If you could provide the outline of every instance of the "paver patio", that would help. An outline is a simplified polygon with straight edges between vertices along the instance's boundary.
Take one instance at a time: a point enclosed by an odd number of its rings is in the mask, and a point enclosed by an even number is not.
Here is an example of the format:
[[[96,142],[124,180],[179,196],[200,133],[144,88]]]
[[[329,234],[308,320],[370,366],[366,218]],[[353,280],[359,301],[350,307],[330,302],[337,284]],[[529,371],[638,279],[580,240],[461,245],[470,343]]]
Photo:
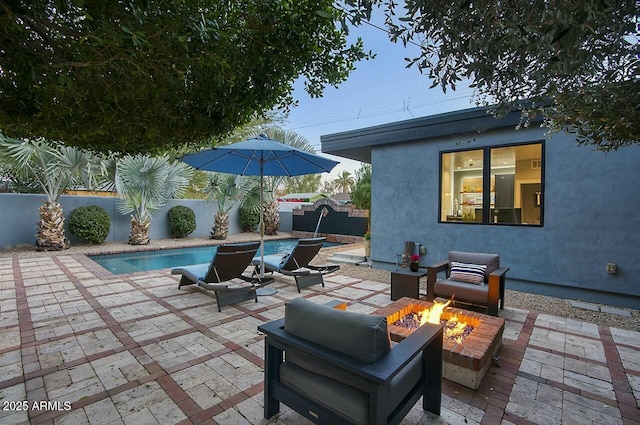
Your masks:
[[[214,295],[189,288],[177,290],[177,279],[167,270],[114,276],[81,254],[49,256],[0,257],[0,424],[176,424],[306,424],[307,420],[283,406],[280,414],[268,421],[263,418],[263,336],[257,332],[257,325],[283,316],[285,301],[301,296],[320,303],[333,299],[349,301],[349,310],[370,313],[390,303],[390,285],[337,274],[326,277],[326,287],[313,286],[299,295],[293,283],[284,278],[273,285],[279,293],[217,311]],[[425,414],[416,406],[405,419],[403,424],[640,424],[640,332],[618,329],[531,311],[507,308],[500,314],[508,320],[500,353],[500,366],[492,366],[479,389],[474,391],[443,379],[443,410],[440,418]]]

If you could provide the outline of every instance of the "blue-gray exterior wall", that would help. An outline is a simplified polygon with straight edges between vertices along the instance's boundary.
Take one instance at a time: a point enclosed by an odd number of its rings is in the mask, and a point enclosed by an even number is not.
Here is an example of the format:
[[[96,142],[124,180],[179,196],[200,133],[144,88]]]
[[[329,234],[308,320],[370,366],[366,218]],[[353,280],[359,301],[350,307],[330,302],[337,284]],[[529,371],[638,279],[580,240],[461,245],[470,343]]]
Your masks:
[[[593,300],[640,308],[640,194],[638,187],[640,176],[640,145],[605,154],[586,147],[578,147],[574,136],[567,134],[555,134],[548,136],[545,129],[532,127],[519,130],[500,129],[480,134],[462,135],[372,147],[371,154],[373,168],[371,221],[372,225],[371,257],[376,267],[394,268],[396,259],[395,253],[402,252],[405,241],[415,241],[427,246],[427,254],[420,260],[423,266],[446,258],[450,250],[489,252],[500,253],[502,265],[508,267],[508,287],[525,289],[545,286],[547,293],[585,299],[593,290],[602,291]],[[439,223],[439,152],[545,140],[544,175],[544,223],[543,227],[482,225],[458,223]],[[606,273],[607,262],[617,263],[617,274]]]
[[[39,208],[45,196],[37,194],[0,194],[0,249],[5,249],[35,245],[37,226],[39,219]],[[105,209],[111,217],[111,228],[105,242],[127,242],[130,234],[130,216],[121,214],[117,208],[118,199],[113,197],[61,196],[60,203],[64,210],[66,233],[72,244],[84,243],[85,242],[73,236],[68,230],[69,217],[74,208],[87,205],[97,205]],[[175,205],[183,205],[192,209],[196,216],[196,229],[189,237],[209,237],[213,223],[213,219],[217,211],[217,203],[200,200],[180,199],[182,200],[169,200],[167,204],[154,213],[150,231],[150,239],[158,239],[169,238],[168,210]],[[240,233],[238,210],[236,206],[230,210],[230,234]]]
[[[279,230],[285,232],[291,232],[293,228],[293,215],[291,211],[280,211],[279,214],[280,219],[280,223]]]

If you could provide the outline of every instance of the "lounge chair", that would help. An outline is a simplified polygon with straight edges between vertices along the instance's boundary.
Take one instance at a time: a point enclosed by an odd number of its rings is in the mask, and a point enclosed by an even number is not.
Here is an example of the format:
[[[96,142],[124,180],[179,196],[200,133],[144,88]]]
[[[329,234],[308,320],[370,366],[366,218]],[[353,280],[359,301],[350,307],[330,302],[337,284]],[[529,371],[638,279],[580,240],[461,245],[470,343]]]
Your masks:
[[[256,288],[263,283],[251,276],[247,276],[243,274],[252,261],[260,245],[260,242],[248,242],[250,243],[227,244],[219,246],[211,262],[207,263],[175,268],[171,270],[171,275],[181,275],[179,289],[183,286],[195,284],[199,287],[215,292],[219,312],[221,307],[253,299],[257,302]],[[241,279],[251,284],[237,287],[232,287],[223,283],[237,278]]]
[[[318,255],[326,239],[327,238],[321,237],[319,238],[313,238],[299,239],[296,245],[291,252],[283,256],[282,254],[270,255],[264,255],[264,261],[265,271],[273,273],[276,272],[295,278],[299,293],[302,289],[316,284],[320,284],[324,287],[323,276],[336,271],[340,268],[338,265],[323,265],[321,266],[308,264]],[[255,257],[253,263],[256,267],[254,274],[259,272],[261,257]]]

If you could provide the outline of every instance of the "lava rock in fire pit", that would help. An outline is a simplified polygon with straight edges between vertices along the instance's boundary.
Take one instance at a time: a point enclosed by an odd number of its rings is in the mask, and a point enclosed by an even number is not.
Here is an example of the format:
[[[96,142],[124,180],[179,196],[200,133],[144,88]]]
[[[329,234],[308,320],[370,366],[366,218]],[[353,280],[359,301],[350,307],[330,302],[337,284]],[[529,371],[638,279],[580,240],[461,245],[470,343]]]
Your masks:
[[[445,319],[441,319],[440,322],[444,329],[444,338],[453,341],[459,342],[474,331],[474,327],[470,325],[466,325],[463,329],[457,329],[455,333],[452,331],[458,327],[458,321],[449,321]],[[410,313],[393,323],[393,325],[414,330],[420,328],[421,318],[421,313]]]
[[[407,329],[418,329],[420,326],[420,316],[416,313],[409,313],[402,318],[394,322],[393,325],[403,327]]]
[[[458,322],[453,321],[453,322],[445,320],[441,320],[441,324],[444,328],[444,337],[447,339],[460,342],[467,336],[473,332],[474,327],[470,325],[466,325],[462,330],[458,330],[454,333],[451,332],[456,329]]]

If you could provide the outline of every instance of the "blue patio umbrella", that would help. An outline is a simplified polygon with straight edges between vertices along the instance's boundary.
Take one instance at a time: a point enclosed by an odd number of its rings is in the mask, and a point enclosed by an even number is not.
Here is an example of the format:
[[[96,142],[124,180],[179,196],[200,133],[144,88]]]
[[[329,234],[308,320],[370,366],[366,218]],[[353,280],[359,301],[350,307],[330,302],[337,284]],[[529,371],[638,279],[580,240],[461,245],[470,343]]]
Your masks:
[[[260,176],[260,222],[261,254],[260,277],[264,278],[264,250],[263,246],[264,234],[264,227],[262,206],[263,176],[295,176],[329,172],[339,163],[330,159],[289,146],[269,138],[262,133],[260,136],[244,141],[184,155],[182,161],[198,170],[211,171],[243,175]]]

